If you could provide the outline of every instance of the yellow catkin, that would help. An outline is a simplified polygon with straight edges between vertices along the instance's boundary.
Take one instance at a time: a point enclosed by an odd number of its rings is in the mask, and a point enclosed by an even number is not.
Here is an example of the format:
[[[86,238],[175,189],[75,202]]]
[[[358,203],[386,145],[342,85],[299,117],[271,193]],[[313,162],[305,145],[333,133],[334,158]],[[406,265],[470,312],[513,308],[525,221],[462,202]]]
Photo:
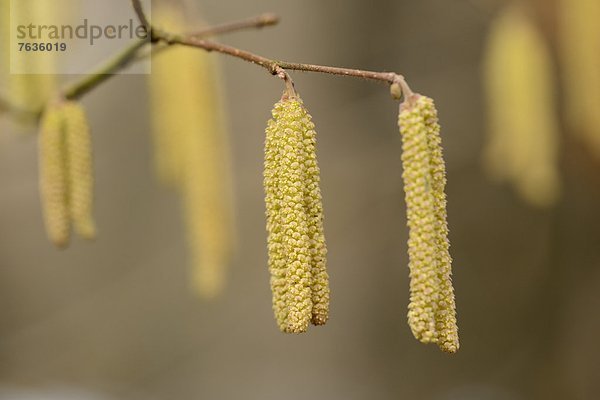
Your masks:
[[[320,326],[327,322],[329,310],[329,285],[326,267],[326,248],[323,227],[323,211],[319,183],[319,170],[316,158],[316,134],[310,116],[297,96],[284,95],[281,101],[276,103],[266,130],[264,183],[265,187],[268,240],[269,266],[273,296],[273,307],[278,325],[283,332],[300,333],[306,331],[310,322]]]
[[[70,238],[70,221],[68,199],[68,183],[64,128],[64,122],[62,105],[48,105],[40,124],[39,143],[40,192],[46,230],[50,241],[58,247],[63,248],[68,245]]]
[[[600,26],[600,0],[559,0],[557,13],[559,20],[560,54],[563,76],[564,76],[567,119],[570,128],[584,140],[595,154],[600,157]]]
[[[190,69],[186,66],[196,57],[188,49],[182,48],[163,50],[152,56],[151,65],[151,73],[149,83],[151,114],[151,124],[154,147],[154,163],[156,173],[161,182],[175,186],[181,183],[183,172],[183,155],[182,138],[185,134],[187,119],[183,113],[189,105],[181,104],[189,78],[185,75],[180,75],[183,69]]]
[[[68,170],[69,200],[70,215],[75,229],[80,236],[87,239],[93,239],[96,235],[96,227],[93,216],[93,189],[94,185],[91,141],[89,124],[84,108],[77,102],[68,102],[63,105],[64,125],[66,140],[66,149]]]
[[[442,157],[440,133],[436,112],[432,99],[418,95],[411,95],[402,105],[399,117],[399,126],[403,141],[403,174],[409,233],[408,243],[410,278],[410,299],[408,317],[409,324],[415,337],[425,343],[436,343],[444,352],[455,353],[459,347],[454,294],[451,278],[451,269],[446,212],[446,197],[444,191],[446,182],[444,161]]]
[[[10,62],[10,17],[9,0],[0,0],[0,93],[7,99],[8,91],[8,87],[10,68],[9,62]]]
[[[315,325],[323,325],[327,322],[329,315],[329,279],[326,266],[327,261],[326,257],[327,253],[323,224],[323,212],[322,197],[320,189],[320,170],[317,162],[316,149],[316,133],[314,124],[311,117],[298,97],[298,106],[293,107],[294,129],[300,129],[303,133],[303,143],[304,147],[301,155],[304,161],[305,174],[304,195],[306,211],[308,216],[308,226],[310,242],[311,270],[312,279],[311,288],[312,303],[313,303],[311,322]]]
[[[12,104],[21,109],[28,110],[36,110],[42,107],[56,91],[58,84],[57,75],[53,74],[57,68],[57,52],[31,52],[27,53],[19,53],[15,59],[14,66],[19,73],[10,75],[10,95]],[[60,9],[52,1],[42,1],[24,0],[11,2],[11,17],[15,19],[15,23],[26,25],[33,23],[42,25],[55,22],[55,18]]]
[[[219,70],[213,55],[194,49],[179,47],[165,50],[153,56],[150,79],[151,109],[154,136],[156,167],[160,179],[181,190],[188,241],[191,252],[192,276],[193,286],[201,296],[211,298],[221,292],[225,282],[226,270],[233,249],[233,212],[228,134],[225,126],[222,103]],[[173,7],[156,7],[153,11],[153,16],[159,26],[182,31],[186,28],[185,18]]]
[[[270,282],[273,298],[273,308],[277,323],[281,331],[286,331],[287,310],[286,301],[286,271],[287,267],[283,241],[283,235],[280,212],[282,207],[279,190],[281,160],[283,149],[283,136],[279,121],[284,106],[281,102],[276,104],[272,113],[274,119],[269,120],[266,131],[264,171],[264,179],[267,225],[268,239],[268,261],[270,276]]]
[[[521,197],[532,205],[544,207],[553,205],[560,195],[560,180],[558,168],[558,143],[559,139],[555,87],[551,58],[546,43],[524,8],[518,4],[512,4],[502,11],[492,25],[484,57],[484,80],[486,92],[489,129],[484,151],[484,161],[487,172],[495,179],[512,183]]]

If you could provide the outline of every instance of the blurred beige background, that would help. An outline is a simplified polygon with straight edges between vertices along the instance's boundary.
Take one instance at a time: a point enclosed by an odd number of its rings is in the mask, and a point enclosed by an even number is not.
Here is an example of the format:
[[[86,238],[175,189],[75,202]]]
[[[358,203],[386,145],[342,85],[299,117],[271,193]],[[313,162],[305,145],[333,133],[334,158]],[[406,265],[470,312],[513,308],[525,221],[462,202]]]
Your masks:
[[[189,290],[186,249],[177,196],[157,183],[153,175],[145,76],[118,76],[84,98],[93,128],[97,185],[97,217],[101,237],[93,244],[76,240],[67,251],[56,251],[45,238],[38,197],[36,138],[9,131],[7,120],[0,120],[0,398],[21,398],[20,391],[45,392],[48,399],[307,399],[596,399],[600,390],[600,295],[600,193],[599,162],[568,136],[563,137],[562,165],[564,192],[559,206],[543,212],[521,202],[509,188],[489,182],[481,170],[481,150],[485,129],[479,68],[485,33],[499,1],[455,0],[388,1],[206,1],[188,1],[191,11],[200,2],[204,19],[216,23],[273,11],[283,18],[278,27],[223,36],[222,41],[278,59],[403,72],[414,90],[435,98],[439,110],[448,171],[449,219],[461,343],[459,354],[449,356],[414,340],[407,325],[408,279],[404,196],[401,183],[400,138],[396,125],[397,107],[384,84],[299,72],[291,74],[317,126],[332,292],[332,318],[326,326],[298,336],[280,334],[273,319],[267,267],[262,175],[264,128],[272,106],[281,94],[282,83],[257,67],[220,55],[227,83],[228,110],[232,135],[239,247],[224,295],[212,302],[201,301]],[[549,2],[538,2],[542,12]]]

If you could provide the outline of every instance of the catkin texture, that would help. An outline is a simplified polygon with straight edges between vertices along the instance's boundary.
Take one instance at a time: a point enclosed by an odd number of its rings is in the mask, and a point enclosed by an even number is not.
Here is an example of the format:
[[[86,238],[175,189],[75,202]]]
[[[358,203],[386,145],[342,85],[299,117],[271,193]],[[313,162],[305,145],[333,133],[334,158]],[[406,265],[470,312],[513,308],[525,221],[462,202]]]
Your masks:
[[[323,227],[323,210],[319,182],[319,170],[316,158],[316,134],[310,116],[298,97],[285,95],[281,101],[276,103],[266,129],[264,178],[268,239],[269,267],[273,297],[273,308],[278,325],[283,332],[292,333],[305,332],[311,322],[315,325],[324,325],[328,318],[329,306],[329,286],[326,268],[326,248]]]
[[[64,119],[63,108],[59,105],[51,105],[46,108],[40,124],[39,143],[40,192],[46,230],[50,241],[59,248],[63,248],[68,245],[70,238],[70,222],[68,196],[68,183],[66,149],[66,142],[64,132]]]
[[[153,56],[152,71],[149,82],[151,97],[156,167],[160,179],[179,189],[181,193],[192,267],[192,285],[202,297],[212,298],[221,292],[225,282],[226,270],[233,248],[233,209],[228,134],[223,113],[219,68],[213,55],[193,49],[179,47],[165,50]],[[174,30],[185,30],[185,19],[172,7],[156,7],[153,14],[159,25]]]
[[[316,130],[310,116],[298,98],[300,105],[297,110],[299,122],[295,122],[294,126],[303,131],[303,149],[300,156],[304,159],[305,177],[304,198],[308,221],[308,233],[310,240],[311,274],[312,274],[311,293],[313,306],[311,319],[312,325],[323,325],[327,322],[329,315],[329,279],[326,266],[327,249],[324,234],[322,197],[320,187],[320,170],[317,162],[316,149]]]
[[[84,108],[77,102],[67,102],[63,105],[64,127],[66,142],[66,148],[68,172],[69,200],[70,215],[76,232],[85,239],[93,239],[96,235],[96,227],[93,216],[93,193],[94,181],[93,176],[92,153],[90,130],[87,117]]]
[[[557,14],[559,19],[560,57],[563,73],[565,90],[567,121],[572,130],[582,138],[596,154],[600,158],[600,23],[600,0],[559,0]]]
[[[403,175],[409,234],[408,246],[410,278],[410,299],[408,315],[408,321],[415,338],[424,343],[436,343],[444,352],[455,353],[459,347],[454,294],[451,278],[451,259],[449,251],[445,188],[446,181],[444,161],[442,155],[440,133],[435,106],[430,98],[419,95],[411,95],[402,105],[399,117],[399,125],[403,143]]]
[[[524,200],[535,206],[548,207],[555,203],[560,194],[560,178],[558,168],[558,154],[559,138],[555,88],[551,57],[544,39],[527,13],[519,4],[507,6],[493,23],[488,37],[484,58],[484,80],[487,103],[488,133],[484,149],[484,163],[487,171],[495,180],[511,182]]]

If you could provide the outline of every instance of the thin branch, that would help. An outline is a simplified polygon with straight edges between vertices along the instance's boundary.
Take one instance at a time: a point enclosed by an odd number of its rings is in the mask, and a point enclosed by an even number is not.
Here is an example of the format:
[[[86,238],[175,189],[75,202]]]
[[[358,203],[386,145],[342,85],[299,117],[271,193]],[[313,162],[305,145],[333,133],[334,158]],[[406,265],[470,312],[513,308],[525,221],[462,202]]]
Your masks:
[[[280,19],[276,14],[270,13],[266,13],[261,15],[228,23],[226,23],[210,27],[194,32],[188,34],[188,36],[199,38],[207,37],[249,29],[256,29],[275,25],[279,23]]]
[[[84,77],[83,79],[72,84],[65,89],[63,93],[66,98],[71,100],[79,98],[93,89],[129,65],[136,57],[137,52],[148,43],[148,39],[140,39],[123,50],[113,58],[94,72]]]
[[[357,77],[365,79],[369,79],[387,82],[391,84],[396,83],[403,80],[401,76],[395,73],[367,71],[363,70],[324,66],[318,65],[277,61],[246,51],[218,43],[189,36],[174,35],[163,31],[152,29],[152,33],[153,41],[163,41],[169,44],[179,44],[194,47],[201,48],[208,51],[215,51],[248,61],[267,69],[271,74],[275,75],[278,73],[277,66],[289,70],[296,70],[325,73],[337,75]],[[147,21],[140,0],[132,0],[133,5],[141,21]]]
[[[143,7],[140,0],[132,0],[132,5],[137,16],[142,26],[146,27],[146,32],[151,32],[151,26],[147,18],[143,9]]]
[[[140,51],[144,44],[148,43],[148,39],[143,39],[135,43],[124,49],[120,53],[97,70],[85,76],[82,80],[72,83],[64,92],[64,96],[69,99],[77,99],[84,95],[129,65],[136,62],[141,61],[150,56],[150,52],[140,54]],[[258,16],[229,23],[225,23],[190,34],[195,37],[202,36],[213,36],[218,34],[234,32],[234,31],[255,28],[260,28],[275,25],[280,19],[274,14],[270,13],[266,13]]]
[[[220,53],[229,55],[260,66],[268,70],[271,74],[276,75],[278,67],[288,70],[293,70],[323,73],[368,79],[386,82],[391,84],[400,80],[401,76],[392,72],[380,72],[318,65],[301,63],[297,63],[275,60],[227,45],[208,40],[200,39],[194,37],[171,34],[163,31],[155,30],[155,36],[157,40],[162,41],[170,45],[176,44],[203,49],[207,51],[215,51]]]
[[[178,35],[156,29],[149,23],[142,6],[140,0],[131,0],[134,9],[140,21],[151,34],[151,44],[155,46],[166,45],[164,46],[180,45],[198,48],[208,51],[213,51],[228,55],[264,67],[271,75],[288,76],[286,70],[293,70],[323,73],[367,79],[400,85],[405,95],[411,93],[402,75],[391,72],[382,72],[282,61],[272,59],[237,48],[201,38],[251,28],[260,28],[277,24],[279,19],[276,15],[269,13],[247,19],[215,26],[186,35]],[[66,87],[62,93],[65,98],[72,100],[78,99],[109,79],[123,69],[132,64],[146,58],[147,54],[139,52],[150,40],[142,39],[131,44],[98,69]],[[19,112],[10,103],[0,99],[0,111]],[[289,76],[285,83],[291,84]],[[39,115],[40,111],[28,113]]]

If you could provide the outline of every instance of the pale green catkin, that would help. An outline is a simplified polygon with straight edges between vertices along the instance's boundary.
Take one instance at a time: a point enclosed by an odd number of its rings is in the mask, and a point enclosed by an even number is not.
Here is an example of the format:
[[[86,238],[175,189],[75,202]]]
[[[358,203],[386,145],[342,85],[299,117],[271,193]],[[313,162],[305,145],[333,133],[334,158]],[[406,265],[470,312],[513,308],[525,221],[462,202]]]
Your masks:
[[[86,239],[94,239],[96,235],[96,226],[93,216],[93,193],[94,181],[93,176],[92,153],[90,130],[87,116],[82,106],[76,102],[66,102],[63,107],[64,125],[66,140],[66,149],[68,165],[69,203],[70,215],[75,229],[80,236]]]
[[[231,256],[235,249],[235,227],[229,136],[223,105],[223,86],[221,80],[219,64],[213,55],[183,47],[176,47],[152,54],[152,73],[149,77],[150,100],[157,172],[161,180],[180,190],[190,258],[192,289],[202,297],[210,300],[223,292],[227,280],[227,271]],[[185,14],[165,3],[153,10],[154,21],[158,27],[177,33],[182,33],[190,29]]]
[[[64,121],[63,107],[59,104],[54,104],[47,107],[41,119],[39,137],[39,176],[41,200],[46,230],[48,237],[53,244],[60,248],[66,247],[70,239],[70,223],[68,199],[68,188],[67,163],[65,148]]]
[[[266,130],[264,183],[265,187],[269,261],[273,299],[273,307],[278,325],[282,331],[290,333],[306,332],[310,321],[315,325],[322,325],[328,320],[329,300],[329,287],[326,269],[326,249],[323,228],[323,213],[319,182],[319,169],[317,164],[315,148],[316,136],[311,118],[297,96],[285,97],[275,105]]]
[[[403,174],[409,232],[408,248],[409,252],[410,286],[410,299],[408,319],[412,332],[417,339],[425,343],[436,343],[444,352],[455,353],[459,347],[454,294],[451,278],[451,258],[449,252],[448,230],[446,212],[446,197],[444,191],[446,182],[444,161],[442,155],[440,133],[435,106],[430,98],[419,95],[411,95],[402,105],[399,117],[399,126],[403,141]]]
[[[84,109],[76,102],[67,101],[48,104],[41,120],[39,139],[40,173],[40,189],[46,228],[50,240],[58,247],[62,248],[67,246],[70,240],[72,222],[79,235],[86,239],[94,239],[96,231],[93,215],[93,181],[91,141],[88,121]]]

